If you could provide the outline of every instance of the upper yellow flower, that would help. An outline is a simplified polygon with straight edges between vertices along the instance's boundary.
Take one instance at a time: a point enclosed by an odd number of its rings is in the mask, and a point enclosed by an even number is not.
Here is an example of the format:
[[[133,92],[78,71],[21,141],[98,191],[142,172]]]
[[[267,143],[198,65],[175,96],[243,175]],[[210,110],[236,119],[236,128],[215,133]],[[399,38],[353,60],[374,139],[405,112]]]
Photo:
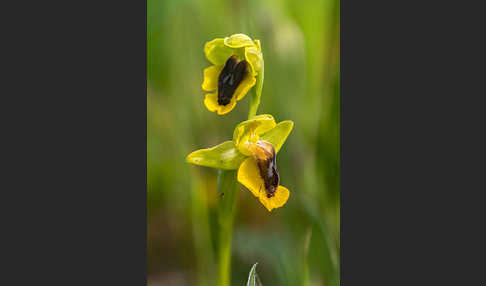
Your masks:
[[[218,38],[206,43],[204,50],[206,58],[214,65],[204,69],[204,79],[202,85],[202,89],[211,93],[206,93],[204,103],[207,109],[220,115],[230,112],[235,106],[237,101],[241,100],[256,83],[256,77],[261,70],[263,62],[263,57],[259,40],[253,40],[245,34],[234,34],[229,37],[223,38]]]
[[[284,121],[277,124],[272,116],[267,114],[254,116],[254,117],[237,125],[233,134],[233,141],[227,141],[212,148],[198,150],[193,152],[187,157],[187,161],[193,164],[223,169],[238,169],[237,180],[249,190],[254,196],[258,198],[268,211],[280,207],[285,204],[289,197],[290,193],[288,189],[280,185],[280,178],[277,167],[276,160],[276,155],[284,143],[293,128],[293,121]]]

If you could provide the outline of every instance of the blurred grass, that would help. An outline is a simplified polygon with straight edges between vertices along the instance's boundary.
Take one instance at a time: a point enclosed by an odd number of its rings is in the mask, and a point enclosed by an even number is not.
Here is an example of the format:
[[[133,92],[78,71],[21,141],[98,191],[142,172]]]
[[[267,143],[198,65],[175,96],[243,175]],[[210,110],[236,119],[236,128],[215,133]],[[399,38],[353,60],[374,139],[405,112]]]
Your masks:
[[[295,121],[295,127],[279,154],[277,161],[282,182],[292,193],[286,206],[269,213],[247,190],[240,191],[233,238],[233,254],[232,285],[241,285],[247,281],[249,269],[258,261],[258,274],[264,285],[339,285],[339,205],[340,180],[339,133],[340,128],[339,27],[339,1],[331,0],[298,1],[294,0],[235,1],[164,0],[147,0],[147,154],[148,158],[147,179],[148,190],[147,205],[148,240],[147,250],[149,285],[214,285],[216,276],[215,257],[218,245],[216,216],[217,212],[216,170],[192,166],[185,162],[185,156],[193,150],[212,146],[231,138],[234,126],[245,119],[248,112],[249,96],[242,100],[230,114],[220,117],[206,110],[203,104],[204,93],[201,89],[203,67],[210,66],[202,52],[206,41],[240,32],[261,40],[265,62],[265,79],[261,104],[258,112],[272,114],[278,122],[289,119]]]

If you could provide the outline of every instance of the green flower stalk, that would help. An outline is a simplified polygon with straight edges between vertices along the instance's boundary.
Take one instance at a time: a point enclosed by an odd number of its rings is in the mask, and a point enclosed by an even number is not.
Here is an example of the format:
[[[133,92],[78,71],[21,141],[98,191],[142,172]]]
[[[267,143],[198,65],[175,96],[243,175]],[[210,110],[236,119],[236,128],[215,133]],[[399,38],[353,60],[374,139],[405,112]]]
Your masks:
[[[233,224],[234,218],[236,211],[238,184],[236,180],[236,171],[219,170],[218,175],[218,193],[221,198],[218,208],[219,237],[218,264],[218,276],[217,285],[222,286],[226,286],[231,285],[230,281],[231,257],[231,248]]]
[[[218,286],[230,286],[231,252],[231,246],[233,223],[237,205],[237,193],[240,183],[256,197],[268,211],[281,207],[286,203],[290,195],[290,191],[280,184],[280,177],[277,166],[276,156],[293,128],[293,122],[287,120],[277,124],[272,116],[268,114],[256,115],[262,93],[264,74],[264,63],[260,40],[253,40],[245,34],[235,34],[225,38],[219,38],[206,43],[204,50],[206,57],[213,65],[205,69],[202,89],[211,93],[205,95],[204,104],[209,111],[222,115],[229,113],[244,96],[256,85],[256,90],[251,96],[248,120],[237,125],[233,133],[233,140],[224,142],[211,148],[197,150],[187,156],[186,161],[193,164],[218,169],[218,191],[220,199],[218,213],[219,232],[218,269]]]

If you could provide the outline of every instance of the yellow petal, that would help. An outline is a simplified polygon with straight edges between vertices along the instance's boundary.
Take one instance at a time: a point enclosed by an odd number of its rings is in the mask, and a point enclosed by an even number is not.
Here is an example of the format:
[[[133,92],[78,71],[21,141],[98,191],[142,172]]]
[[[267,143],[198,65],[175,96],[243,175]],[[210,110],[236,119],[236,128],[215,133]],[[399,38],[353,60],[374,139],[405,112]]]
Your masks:
[[[204,52],[208,60],[215,65],[224,65],[228,58],[234,53],[234,49],[233,49],[229,47],[224,44],[224,39],[220,38],[217,38],[205,44]]]
[[[252,130],[248,131],[243,126],[237,127],[235,131],[237,132],[236,139],[234,140],[235,144],[240,152],[247,156],[253,155],[252,154],[252,152],[251,145],[256,143],[259,139],[259,137],[256,133],[251,131]]]
[[[209,93],[205,95],[205,98],[204,103],[208,110],[212,112],[217,112],[218,115],[223,115],[229,113],[235,106],[237,101],[234,95],[230,102],[226,106],[220,105],[218,103],[218,94],[217,92],[215,93]]]
[[[232,48],[242,48],[242,47],[255,45],[255,44],[251,39],[250,37],[244,34],[235,34],[228,37],[227,36],[224,40],[224,44],[229,47]]]
[[[206,91],[212,91],[217,89],[218,87],[218,82],[219,76],[223,67],[223,65],[214,65],[204,69],[203,75],[204,73],[204,77],[202,85],[202,89]]]
[[[265,207],[268,211],[270,211],[275,208],[278,208],[284,205],[287,201],[289,197],[290,193],[288,189],[283,186],[279,185],[273,197],[268,198],[265,193],[260,195],[259,199],[260,201]]]
[[[236,98],[237,97],[233,96],[230,102],[226,106],[220,105],[219,104],[218,115],[223,115],[229,113],[235,106],[237,102]],[[217,101],[216,102],[217,104]]]
[[[238,86],[234,93],[233,97],[236,97],[237,100],[241,100],[255,84],[256,82],[256,78],[249,73],[246,73],[244,78]]]
[[[208,110],[212,112],[214,112],[218,110],[219,109],[218,100],[218,94],[216,93],[209,93],[205,95],[205,98],[204,103]]]
[[[254,40],[255,46],[257,47],[258,51],[262,52],[261,51],[261,44],[259,40]]]
[[[253,157],[248,157],[240,166],[238,170],[237,179],[240,183],[246,187],[255,197],[259,198],[261,193],[265,194],[264,183],[259,173],[258,165]]]
[[[245,48],[245,57],[246,61],[250,64],[251,70],[252,75],[256,75],[257,73],[261,71],[263,61],[263,57],[260,51],[254,46],[250,46]]]
[[[259,135],[264,133],[269,130],[270,130],[276,126],[275,120],[272,115],[266,114],[261,114],[241,123],[236,126],[233,136],[233,140],[235,144],[238,148],[240,152],[248,156],[251,155],[251,151],[248,148],[248,143],[255,143],[259,139]]]

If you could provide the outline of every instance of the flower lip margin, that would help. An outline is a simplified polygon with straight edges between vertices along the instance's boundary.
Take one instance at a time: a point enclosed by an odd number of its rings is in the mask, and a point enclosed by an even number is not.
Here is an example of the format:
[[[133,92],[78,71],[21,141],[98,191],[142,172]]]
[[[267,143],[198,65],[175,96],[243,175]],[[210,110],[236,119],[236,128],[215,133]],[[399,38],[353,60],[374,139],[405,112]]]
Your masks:
[[[290,195],[290,191],[285,187],[279,184],[273,196],[268,197],[264,189],[264,180],[260,177],[257,163],[253,157],[249,157],[243,161],[238,170],[237,176],[237,180],[256,197],[259,199],[259,200],[268,211],[272,211],[273,209],[278,208],[284,205],[287,201]]]

